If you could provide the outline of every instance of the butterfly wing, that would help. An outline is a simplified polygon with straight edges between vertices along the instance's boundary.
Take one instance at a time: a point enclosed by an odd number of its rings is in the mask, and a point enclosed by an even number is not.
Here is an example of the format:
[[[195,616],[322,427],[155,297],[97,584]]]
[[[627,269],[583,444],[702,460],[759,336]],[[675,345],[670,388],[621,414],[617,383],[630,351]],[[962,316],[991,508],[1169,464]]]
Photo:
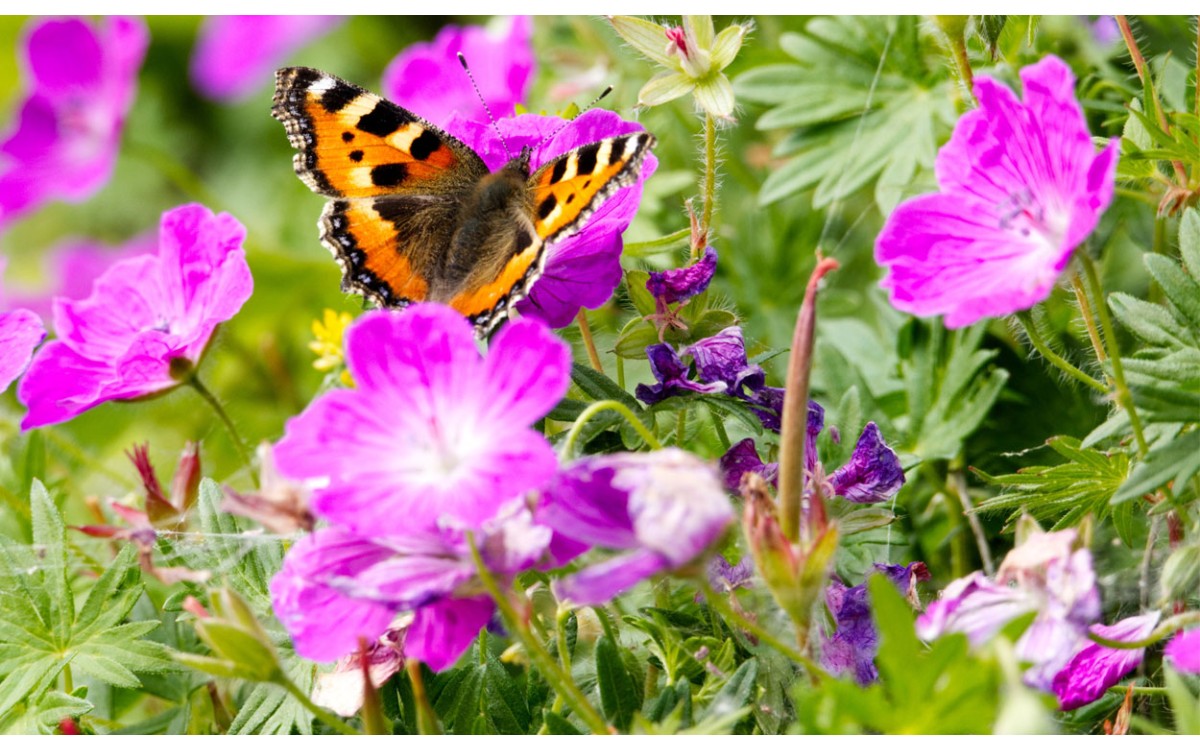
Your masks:
[[[358,292],[382,306],[397,307],[426,298],[441,269],[453,233],[457,208],[464,194],[489,171],[471,148],[405,109],[340,78],[311,68],[287,68],[278,70],[272,115],[283,123],[295,153],[294,170],[313,191],[330,198],[320,220],[322,242],[333,252],[343,271],[343,289]]]
[[[574,149],[544,165],[529,178],[529,187],[533,198],[535,232],[547,243],[559,236],[570,233],[580,227],[604,201],[618,190],[635,182],[645,156],[656,141],[651,133],[637,132],[606,139]]]

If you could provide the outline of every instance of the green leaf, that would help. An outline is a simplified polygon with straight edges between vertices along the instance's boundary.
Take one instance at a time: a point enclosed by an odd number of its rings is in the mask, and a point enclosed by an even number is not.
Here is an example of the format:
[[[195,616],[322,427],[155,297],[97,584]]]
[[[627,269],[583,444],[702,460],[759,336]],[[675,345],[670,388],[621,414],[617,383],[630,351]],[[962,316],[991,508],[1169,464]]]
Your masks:
[[[1200,431],[1193,430],[1161,446],[1155,446],[1142,462],[1136,465],[1111,499],[1112,504],[1122,503],[1152,492],[1170,483],[1180,487],[1200,471]]]
[[[601,705],[605,718],[620,731],[627,730],[634,715],[641,707],[642,702],[639,684],[628,669],[620,648],[607,633],[598,639],[595,648],[595,662],[597,682],[601,698]]]
[[[81,698],[58,691],[51,691],[42,695],[31,704],[27,704],[7,712],[0,717],[0,733],[9,734],[52,734],[58,729],[60,722],[68,718],[76,718],[92,711],[93,707],[91,703]]]
[[[1008,19],[1008,15],[981,15],[975,17],[977,22],[976,26],[980,37],[989,51],[990,56],[995,59],[999,39]]]
[[[745,711],[754,693],[758,674],[758,661],[752,657],[741,663],[738,668],[729,678],[711,701],[704,714],[704,720],[713,720],[725,718]]]
[[[1147,254],[1142,257],[1147,268],[1158,283],[1173,306],[1181,313],[1193,332],[1200,330],[1200,284],[1194,280],[1173,260],[1161,255]]]
[[[549,733],[553,735],[582,735],[583,733],[571,723],[557,713],[548,710],[543,713],[544,722]]]

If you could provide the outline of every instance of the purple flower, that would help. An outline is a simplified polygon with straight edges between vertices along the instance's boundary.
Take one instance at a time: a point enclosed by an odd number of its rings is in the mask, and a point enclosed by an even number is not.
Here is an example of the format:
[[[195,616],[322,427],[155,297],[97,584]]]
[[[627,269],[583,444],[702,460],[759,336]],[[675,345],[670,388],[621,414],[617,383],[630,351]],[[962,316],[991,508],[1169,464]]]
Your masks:
[[[587,567],[553,584],[558,599],[576,606],[602,604],[647,577],[689,564],[721,537],[735,514],[712,467],[683,450],[669,448],[651,453],[625,453],[584,458],[563,470],[545,490],[535,518],[567,538],[625,553]]]
[[[1179,633],[1169,642],[1164,651],[1164,656],[1177,671],[1192,674],[1200,674],[1200,628]]]
[[[823,635],[821,645],[821,664],[837,676],[851,672],[859,683],[865,685],[876,681],[879,675],[873,660],[878,649],[878,632],[872,619],[866,583],[847,588],[835,575],[826,589],[825,601],[837,625],[833,635]],[[924,563],[915,561],[907,566],[884,564],[874,564],[874,570],[885,575],[911,600],[916,600],[916,584],[930,579],[930,575]]]
[[[746,586],[753,580],[754,571],[753,559],[749,556],[743,556],[737,565],[731,565],[724,555],[715,555],[708,566],[707,575],[711,588],[718,593],[729,593]]]
[[[337,16],[268,16],[214,16],[205,18],[200,27],[190,64],[190,77],[195,88],[208,99],[229,102],[240,100],[265,87],[272,79],[272,71],[287,60],[293,52],[340,25],[344,19]]]
[[[1146,649],[1112,649],[1082,638],[1080,646],[1065,667],[1054,676],[1051,687],[1058,699],[1061,710],[1070,710],[1091,703],[1142,662]],[[1142,640],[1148,637],[1159,621],[1160,613],[1154,612],[1149,614],[1127,618],[1110,626],[1092,625],[1091,632],[1111,640],[1130,642]]]
[[[31,311],[24,309],[17,309],[7,312],[0,313],[0,393],[4,392],[12,382],[18,378],[29,363],[35,349],[46,335],[40,318]]]
[[[10,224],[15,217],[55,198],[77,203],[91,196],[107,182],[115,163],[124,119],[134,99],[137,75],[148,43],[148,34],[142,21],[112,17],[99,20],[99,29],[80,19],[36,21],[25,39],[24,59],[30,93],[19,109],[17,125],[0,146],[0,229]]]
[[[719,460],[719,467],[724,485],[729,492],[739,493],[743,476],[748,473],[756,473],[760,475],[768,482],[774,485],[777,481],[778,463],[765,464],[759,456],[753,438],[746,438],[732,446]]]
[[[952,582],[916,622],[919,637],[931,639],[948,632],[964,632],[975,646],[986,642],[1010,621],[1022,615],[1037,613],[1016,645],[1016,656],[1034,665],[1024,674],[1026,683],[1044,690],[1050,690],[1055,677],[1068,663],[1088,628],[1100,615],[1100,601],[1090,553],[1087,549],[1075,549],[1076,530],[1068,529],[1058,532],[1036,532],[1006,556],[994,581],[978,572]]]
[[[689,368],[670,344],[661,343],[647,347],[646,351],[652,373],[656,381],[654,384],[638,384],[635,390],[637,398],[648,404],[654,404],[673,395],[681,395],[685,392],[704,393],[718,393],[726,391],[723,383],[702,384],[691,380],[689,376]]]
[[[705,291],[710,284],[715,274],[718,257],[714,248],[708,246],[700,260],[690,266],[658,272],[651,272],[646,283],[647,290],[655,297],[656,301],[662,305],[681,303]]]
[[[1090,234],[1113,195],[1119,139],[1113,138],[1102,152],[1096,154],[1082,111],[1074,96],[1074,78],[1068,66],[1056,57],[1050,56],[1020,71],[1026,96],[1023,103],[1006,87],[986,76],[976,77],[975,94],[981,106],[961,117],[949,142],[939,151],[935,166],[941,192],[907,200],[894,210],[876,241],[875,260],[889,269],[881,284],[898,309],[921,316],[944,315],[947,327],[962,327],[988,316],[1004,315],[1028,308],[1047,297],[1076,247]]]
[[[594,310],[609,299],[622,278],[620,258],[623,247],[622,234],[637,213],[644,181],[656,170],[657,160],[650,154],[645,158],[636,183],[619,190],[602,203],[582,227],[573,235],[556,240],[547,247],[545,265],[541,275],[526,298],[517,303],[516,309],[524,315],[540,318],[555,328],[569,325],[583,306]],[[476,151],[491,170],[495,171],[526,146],[532,149],[530,166],[533,170],[574,148],[611,137],[644,130],[639,124],[622,119],[613,112],[593,109],[568,122],[560,118],[528,114],[501,120],[495,125],[451,116],[446,129]],[[496,129],[503,135],[509,151],[505,150]]]
[[[48,253],[44,263],[42,276],[45,282],[37,287],[18,287],[9,295],[8,304],[14,307],[26,307],[47,320],[53,316],[53,298],[58,297],[77,299],[90,295],[93,282],[116,262],[138,255],[153,253],[157,250],[157,238],[152,234],[145,234],[117,248],[110,248],[86,239],[68,240]]]
[[[357,388],[326,393],[290,422],[274,453],[281,474],[305,482],[312,492],[313,513],[363,534],[402,534],[436,527],[444,516],[474,526],[492,517],[503,503],[540,486],[554,475],[558,461],[546,437],[528,427],[548,412],[563,397],[569,384],[570,352],[539,320],[520,320],[505,326],[492,342],[487,358],[480,357],[470,323],[448,306],[432,303],[415,305],[404,312],[374,311],[363,316],[346,332],[346,362]]]
[[[120,261],[96,279],[90,295],[83,300],[56,299],[54,303],[54,329],[58,338],[40,349],[21,382],[17,395],[30,409],[22,423],[24,429],[65,421],[103,402],[147,396],[180,385],[179,376],[198,363],[217,326],[232,317],[252,293],[253,281],[242,250],[245,229],[229,214],[214,215],[207,208],[194,204],[167,211],[161,218],[158,255],[144,255]]]
[[[453,114],[486,123],[489,119],[480,98],[487,102],[494,117],[503,118],[513,115],[517,104],[525,101],[535,70],[535,60],[532,45],[532,19],[520,15],[507,20],[505,29],[499,32],[476,26],[460,27],[446,25],[432,42],[411,45],[389,64],[383,75],[383,93],[388,97],[433,123],[444,126]],[[462,52],[480,89],[477,94],[457,58]]]
[[[331,661],[357,649],[359,638],[375,641],[401,612],[414,612],[404,641],[405,656],[422,661],[436,672],[453,664],[494,615],[494,602],[482,593],[464,527],[450,524],[405,534],[361,536],[341,526],[320,530],[298,542],[288,553],[281,571],[271,582],[272,601],[277,616],[289,631],[298,654],[314,660]],[[475,539],[485,564],[493,574],[506,577],[535,566],[545,554],[551,540],[551,529],[533,524],[529,510],[517,499],[480,526]]]

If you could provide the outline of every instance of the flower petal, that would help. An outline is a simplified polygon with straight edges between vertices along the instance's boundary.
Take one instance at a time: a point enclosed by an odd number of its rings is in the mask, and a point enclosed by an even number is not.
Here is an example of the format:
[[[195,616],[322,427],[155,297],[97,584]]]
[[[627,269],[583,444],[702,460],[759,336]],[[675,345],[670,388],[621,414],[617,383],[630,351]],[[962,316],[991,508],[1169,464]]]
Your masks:
[[[6,391],[9,386],[27,367],[33,355],[34,350],[46,335],[41,320],[32,312],[21,308],[5,313],[0,313],[0,392]]]
[[[514,321],[503,327],[491,343],[486,363],[486,376],[491,394],[488,409],[489,418],[526,426],[545,416],[563,397],[570,385],[571,355],[569,347],[551,333],[543,322],[533,319]]]
[[[337,16],[264,15],[260,16],[208,16],[201,24],[189,66],[190,78],[196,89],[208,99],[230,102],[245,99],[267,84],[273,70],[283,64],[293,52],[337,27],[344,19]]]
[[[729,120],[735,105],[735,97],[731,83],[723,73],[717,73],[696,84],[694,95],[697,104],[702,110],[715,117]]]
[[[678,63],[667,54],[667,40],[664,27],[642,19],[630,16],[613,16],[609,19],[617,33],[640,53],[654,62],[670,68],[678,68]]]
[[[639,550],[587,567],[552,584],[553,593],[563,606],[573,607],[602,605],[641,581],[667,569],[671,564],[652,550]]]
[[[1088,643],[1075,654],[1064,668],[1054,676],[1051,688],[1058,698],[1061,710],[1071,710],[1095,701],[1129,672],[1138,666],[1144,657],[1145,649],[1112,649],[1093,642]],[[1109,639],[1126,642],[1142,640],[1149,636],[1160,619],[1158,611],[1149,614],[1127,618],[1110,626],[1096,625],[1091,628],[1092,632]]]
[[[734,24],[727,27],[717,34],[712,47],[712,62],[715,69],[719,71],[731,64],[740,50],[748,29],[744,26]]]
[[[482,628],[486,627],[494,613],[495,605],[488,596],[467,599],[448,599],[427,605],[416,611],[405,641],[405,656],[424,663],[435,672],[451,666],[470,646]]]
[[[638,107],[644,107],[657,106],[691,93],[695,86],[695,82],[682,73],[671,70],[657,73],[640,90],[638,96]]]
[[[863,503],[883,502],[893,496],[904,483],[904,474],[897,455],[883,440],[877,425],[870,421],[864,429],[848,463],[834,472],[830,479],[836,493],[852,502]]]
[[[1200,674],[1200,629],[1193,629],[1188,631],[1180,632],[1169,642],[1164,651],[1164,656],[1177,671],[1192,674]]]

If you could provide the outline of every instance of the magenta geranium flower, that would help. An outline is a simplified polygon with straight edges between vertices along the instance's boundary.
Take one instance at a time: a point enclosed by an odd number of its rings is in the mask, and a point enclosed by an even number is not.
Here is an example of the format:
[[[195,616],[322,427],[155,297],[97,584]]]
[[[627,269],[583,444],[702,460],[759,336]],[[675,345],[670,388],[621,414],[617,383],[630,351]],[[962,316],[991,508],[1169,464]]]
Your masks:
[[[1050,56],[1022,70],[1024,102],[999,82],[982,75],[974,79],[979,108],[962,115],[949,142],[939,151],[935,165],[940,192],[907,200],[894,210],[876,241],[875,257],[888,271],[881,284],[899,310],[923,316],[944,315],[947,327],[962,327],[987,316],[1000,316],[1026,309],[1047,297],[1076,247],[1093,231],[1100,215],[1112,201],[1119,138],[1097,153],[1074,93],[1074,77],[1063,60]]]
[[[623,552],[619,555],[592,565],[554,583],[553,589],[560,600],[576,606],[602,604],[642,580],[661,572],[678,569],[694,561],[720,538],[734,516],[715,469],[692,455],[674,447],[650,453],[624,453],[584,458],[563,470],[545,491],[535,519],[563,536],[590,545]]]
[[[123,124],[135,96],[137,75],[148,43],[148,34],[142,21],[124,18],[103,18],[96,26],[79,19],[35,21],[26,37],[23,52],[28,94],[19,111],[16,126],[0,145],[0,229],[9,224],[17,215],[33,210],[48,200],[83,201],[107,183],[116,159]]]
[[[544,250],[547,255],[543,272],[528,296],[517,303],[516,309],[524,315],[540,318],[555,328],[569,325],[582,307],[597,308],[608,300],[622,278],[620,258],[623,247],[622,234],[637,213],[644,181],[655,171],[657,160],[649,153],[643,162],[637,182],[619,190],[605,201],[575,234],[556,240]],[[529,114],[500,120],[496,125],[455,116],[450,118],[446,129],[476,151],[493,172],[499,169],[524,148],[532,149],[530,168],[534,170],[572,149],[607,138],[644,130],[638,123],[624,120],[614,113],[603,110],[591,110],[568,122],[562,118]],[[508,151],[501,142],[497,127],[503,135]]]
[[[474,526],[494,516],[501,504],[538,487],[553,476],[558,461],[546,437],[528,427],[557,404],[568,389],[571,351],[538,320],[520,320],[505,326],[493,340],[486,358],[479,355],[470,323],[451,308],[431,303],[414,305],[403,312],[376,311],[363,316],[346,333],[346,357],[356,388],[328,393],[315,400],[304,413],[290,421],[274,453],[280,472],[311,487],[313,513],[364,534],[403,534],[436,527],[444,517]]]
[[[1200,674],[1200,629],[1193,629],[1179,633],[1169,642],[1164,651],[1165,659],[1178,671],[1193,674]]]
[[[144,397],[180,385],[179,378],[198,363],[217,326],[232,317],[252,293],[253,282],[242,247],[245,230],[230,214],[215,215],[203,206],[193,204],[167,211],[161,218],[158,253],[118,261],[96,280],[89,296],[79,300],[59,298],[54,301],[54,329],[58,338],[40,349],[21,382],[17,395],[30,410],[21,424],[24,429],[65,421],[105,401]]]
[[[1054,676],[1051,687],[1057,697],[1061,710],[1071,710],[1095,701],[1143,661],[1145,649],[1112,649],[1083,638],[1068,664]],[[1095,625],[1090,628],[1092,632],[1107,639],[1125,642],[1135,642],[1148,638],[1160,619],[1159,613],[1154,613],[1126,618],[1110,626]]]
[[[452,114],[486,123],[489,118],[480,97],[488,104],[494,117],[503,118],[513,115],[517,104],[525,101],[536,68],[532,43],[532,19],[520,16],[501,21],[503,28],[491,29],[475,26],[442,28],[433,42],[412,44],[389,64],[383,75],[383,92],[385,96],[433,123],[444,126]],[[479,94],[474,89],[456,56],[462,52],[479,87]]]
[[[9,312],[0,313],[0,393],[4,392],[14,380],[18,378],[28,365],[35,349],[45,336],[45,330],[39,317],[31,311],[23,309],[17,309]]]
[[[494,602],[482,591],[463,526],[451,524],[404,534],[361,536],[341,526],[320,530],[298,542],[289,552],[279,573],[271,582],[274,611],[291,634],[297,652],[310,659],[329,662],[357,649],[360,637],[374,642],[401,612],[414,612],[404,643],[405,656],[421,661],[436,671],[452,665],[490,621],[495,611]],[[529,509],[518,498],[478,527],[475,540],[488,571],[503,578],[533,567],[545,556],[552,537],[551,529],[534,524]]]
[[[1087,629],[1100,615],[1100,601],[1090,551],[1076,547],[1076,530],[1068,529],[1059,532],[1036,532],[1006,556],[993,580],[978,572],[952,582],[917,621],[917,633],[922,638],[931,639],[948,632],[963,632],[975,646],[986,642],[1012,620],[1028,613],[1037,613],[1016,644],[1016,656],[1033,665],[1025,674],[1026,683],[1050,691],[1055,677],[1069,662],[1086,634]]]
[[[195,88],[209,99],[228,102],[244,99],[256,91],[266,89],[272,81],[274,69],[285,63],[293,52],[334,29],[346,19],[336,16],[216,16],[205,18],[200,27],[190,64],[190,77]]]

